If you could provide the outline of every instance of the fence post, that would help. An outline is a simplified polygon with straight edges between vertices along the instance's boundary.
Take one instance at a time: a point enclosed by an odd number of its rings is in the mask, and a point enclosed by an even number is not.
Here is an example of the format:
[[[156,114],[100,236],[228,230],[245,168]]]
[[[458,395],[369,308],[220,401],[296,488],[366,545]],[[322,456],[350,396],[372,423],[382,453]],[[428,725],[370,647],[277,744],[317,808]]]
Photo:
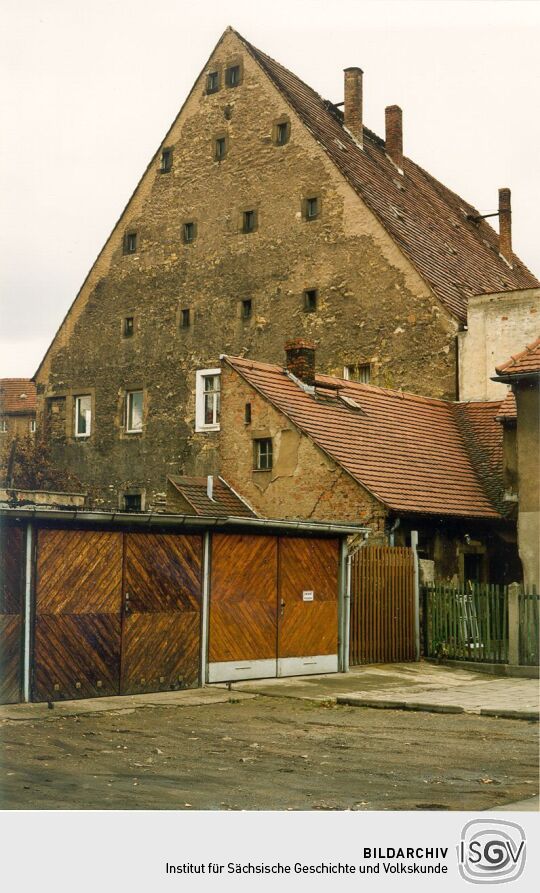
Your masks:
[[[513,583],[508,586],[508,663],[511,665],[519,665],[520,661],[519,634],[519,606],[520,584]]]
[[[411,531],[411,547],[413,551],[414,569],[414,623],[415,645],[415,660],[420,661],[420,605],[419,582],[419,566],[417,550],[418,544],[418,531]]]

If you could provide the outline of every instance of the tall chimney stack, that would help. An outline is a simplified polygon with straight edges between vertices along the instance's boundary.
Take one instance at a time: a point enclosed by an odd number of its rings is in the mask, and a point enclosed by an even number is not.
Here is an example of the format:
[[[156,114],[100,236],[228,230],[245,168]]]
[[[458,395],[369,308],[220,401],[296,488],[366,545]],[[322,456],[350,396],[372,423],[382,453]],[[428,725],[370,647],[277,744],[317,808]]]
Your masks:
[[[306,339],[298,338],[285,342],[286,362],[287,371],[293,374],[294,376],[307,385],[314,386],[315,382],[315,344],[311,341]]]
[[[392,105],[385,108],[385,147],[386,153],[400,170],[403,170],[403,140],[402,117],[402,109],[396,105]]]
[[[511,193],[510,188],[499,188],[499,252],[506,260],[510,262],[512,258],[511,216]]]
[[[363,146],[363,99],[362,84],[363,70],[357,67],[349,67],[344,70],[344,124],[360,145]]]

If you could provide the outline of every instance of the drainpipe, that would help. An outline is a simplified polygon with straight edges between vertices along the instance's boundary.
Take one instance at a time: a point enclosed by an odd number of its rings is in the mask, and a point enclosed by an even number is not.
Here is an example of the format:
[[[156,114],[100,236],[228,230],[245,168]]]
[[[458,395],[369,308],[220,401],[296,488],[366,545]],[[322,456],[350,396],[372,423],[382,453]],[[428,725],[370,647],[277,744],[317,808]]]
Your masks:
[[[415,645],[415,660],[420,661],[420,596],[419,587],[419,566],[417,549],[418,547],[418,531],[411,531],[411,547],[413,551],[414,571],[414,623]]]
[[[32,611],[32,565],[33,543],[33,526],[29,523],[26,528],[25,576],[24,607],[24,629],[23,652],[23,701],[27,703],[31,698],[31,633]]]
[[[208,647],[209,613],[210,579],[211,533],[207,530],[203,536],[203,580],[201,614],[201,632],[200,655],[200,676],[201,686],[205,686],[208,681]]]
[[[340,546],[340,574],[339,597],[339,608],[340,612],[339,623],[339,644],[338,667],[340,672],[347,672],[349,668],[349,638],[350,624],[349,620],[350,614],[350,557],[348,552],[346,539],[342,539]]]

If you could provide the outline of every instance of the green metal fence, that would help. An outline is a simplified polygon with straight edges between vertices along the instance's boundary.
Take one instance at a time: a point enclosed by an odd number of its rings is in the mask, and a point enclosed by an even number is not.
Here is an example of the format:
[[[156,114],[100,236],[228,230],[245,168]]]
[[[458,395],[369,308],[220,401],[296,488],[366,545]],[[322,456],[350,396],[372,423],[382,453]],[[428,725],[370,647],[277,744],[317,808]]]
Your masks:
[[[425,656],[462,660],[495,663],[504,663],[508,661],[508,587],[491,584],[468,584],[464,588],[441,584],[423,586],[423,627]]]
[[[519,597],[519,642],[520,664],[524,665],[535,666],[539,665],[539,639],[540,635],[539,624],[539,604],[540,596],[534,591],[531,593],[520,592]]]

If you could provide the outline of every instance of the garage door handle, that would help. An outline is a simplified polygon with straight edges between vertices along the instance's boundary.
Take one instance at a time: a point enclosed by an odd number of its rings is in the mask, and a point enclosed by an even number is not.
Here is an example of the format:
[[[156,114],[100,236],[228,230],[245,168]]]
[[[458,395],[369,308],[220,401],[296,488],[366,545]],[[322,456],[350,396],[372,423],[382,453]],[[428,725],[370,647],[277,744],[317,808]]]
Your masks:
[[[281,598],[280,605],[281,611],[280,613],[283,618],[284,615],[284,609],[286,604],[284,600],[282,599]]]

